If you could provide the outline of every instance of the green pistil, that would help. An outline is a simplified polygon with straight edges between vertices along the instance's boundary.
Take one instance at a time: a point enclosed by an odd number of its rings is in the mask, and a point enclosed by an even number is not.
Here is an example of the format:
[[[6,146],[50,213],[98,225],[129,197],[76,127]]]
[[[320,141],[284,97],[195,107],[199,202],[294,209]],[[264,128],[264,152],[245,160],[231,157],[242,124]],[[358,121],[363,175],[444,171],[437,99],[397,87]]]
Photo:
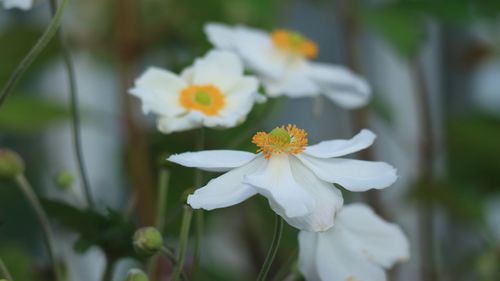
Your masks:
[[[275,137],[281,141],[282,142],[287,144],[291,142],[291,137],[288,132],[288,131],[283,128],[279,127],[274,128],[269,134],[270,135]]]
[[[201,92],[197,92],[194,96],[194,101],[199,104],[206,106],[210,105],[212,101],[212,99],[210,93],[203,91],[199,91]]]

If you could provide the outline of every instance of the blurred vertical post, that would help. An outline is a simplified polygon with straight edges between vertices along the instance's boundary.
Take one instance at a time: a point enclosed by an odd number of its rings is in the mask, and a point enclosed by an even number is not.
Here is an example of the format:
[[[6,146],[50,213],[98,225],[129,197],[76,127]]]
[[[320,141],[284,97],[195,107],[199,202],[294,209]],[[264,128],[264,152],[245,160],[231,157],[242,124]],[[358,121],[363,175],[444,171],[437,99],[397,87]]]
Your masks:
[[[343,27],[343,40],[346,57],[346,61],[349,68],[360,75],[363,75],[358,46],[359,33],[357,21],[353,12],[358,6],[358,1],[354,0],[343,0],[336,6],[336,16],[340,24],[338,25]],[[361,129],[370,127],[370,110],[366,105],[365,107],[351,111],[350,115],[351,115],[352,126],[354,133],[358,133]],[[362,194],[366,201],[375,209],[378,214],[387,219],[391,219],[383,206],[380,196],[380,191],[376,190],[370,190]],[[359,152],[360,159],[372,161],[375,160],[373,145]]]
[[[132,181],[133,196],[135,197],[139,217],[142,225],[154,225],[154,214],[152,190],[153,185],[152,168],[151,168],[147,138],[144,131],[134,118],[134,108],[128,90],[132,85],[136,71],[136,64],[139,53],[140,41],[136,16],[137,11],[136,0],[115,0],[115,27],[116,31],[114,48],[119,51],[117,53],[119,78],[121,86],[125,127],[128,143],[128,163],[130,163],[129,170],[131,175]]]

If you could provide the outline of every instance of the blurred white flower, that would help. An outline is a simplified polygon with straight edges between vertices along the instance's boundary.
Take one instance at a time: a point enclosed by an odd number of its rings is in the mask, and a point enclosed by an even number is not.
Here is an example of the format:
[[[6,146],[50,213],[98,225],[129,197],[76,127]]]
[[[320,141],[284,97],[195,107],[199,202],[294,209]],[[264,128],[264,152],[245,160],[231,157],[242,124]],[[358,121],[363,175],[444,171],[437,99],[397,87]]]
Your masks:
[[[388,223],[376,215],[368,206],[361,204],[352,204],[344,207],[337,215],[336,225],[325,232],[310,232],[300,231],[299,236],[299,268],[307,281],[386,281],[385,269],[390,268],[397,262],[406,261],[409,257],[409,244],[406,237],[397,225]]]
[[[368,147],[373,143],[375,136],[370,130],[363,130],[350,140],[329,140],[308,147],[307,133],[293,125],[285,127],[277,127],[269,133],[258,132],[251,141],[259,147],[258,154],[241,151],[227,150],[216,150],[184,153],[171,156],[167,160],[189,167],[194,167],[209,171],[227,172],[211,181],[188,197],[188,203],[194,208],[202,208],[208,210],[226,207],[237,204],[258,193],[266,197],[272,209],[291,225],[302,230],[315,231],[327,230],[333,225],[335,214],[343,204],[342,193],[330,183],[340,184],[350,191],[365,191],[372,188],[382,189],[390,185],[397,179],[395,168],[385,163],[355,160],[338,157],[353,153]]]
[[[134,88],[129,92],[141,99],[144,113],[152,112],[157,115],[157,128],[164,133],[169,133],[197,128],[204,126],[226,128],[236,126],[245,120],[247,115],[251,110],[255,101],[260,101],[264,98],[258,94],[258,80],[252,76],[243,75],[243,66],[239,58],[232,53],[224,51],[210,51],[206,56],[195,60],[194,64],[183,71],[180,76],[169,71],[153,67],[150,68],[136,80]]]
[[[33,4],[33,0],[3,0],[3,5],[5,9],[18,8],[18,9],[27,10],[31,8]]]
[[[282,95],[293,97],[315,96],[321,94],[343,107],[351,109],[363,106],[368,102],[371,96],[371,88],[365,80],[343,67],[324,63],[312,62],[308,60],[317,56],[318,50],[316,44],[299,33],[285,30],[275,30],[270,34],[263,31],[243,26],[232,27],[217,23],[210,23],[205,25],[205,31],[210,42],[218,48],[233,51],[240,55],[247,66],[259,75],[269,96],[275,97]]]

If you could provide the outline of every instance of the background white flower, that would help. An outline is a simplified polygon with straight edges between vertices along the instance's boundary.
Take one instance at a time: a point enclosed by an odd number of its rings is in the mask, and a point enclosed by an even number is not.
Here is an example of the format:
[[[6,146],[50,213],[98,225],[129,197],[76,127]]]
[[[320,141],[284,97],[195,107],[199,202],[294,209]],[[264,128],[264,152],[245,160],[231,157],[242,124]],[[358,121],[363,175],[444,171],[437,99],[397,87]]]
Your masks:
[[[256,154],[242,151],[218,150],[184,153],[171,156],[167,160],[189,167],[194,167],[209,171],[227,172],[211,181],[188,197],[188,203],[194,208],[202,208],[208,210],[235,205],[258,193],[266,197],[272,209],[291,225],[302,230],[315,231],[327,230],[333,225],[335,214],[343,205],[342,193],[330,183],[337,183],[352,191],[365,191],[372,188],[384,188],[392,184],[397,178],[395,169],[386,163],[355,160],[338,157],[353,153],[370,146],[376,137],[370,130],[363,130],[350,140],[334,140],[326,141],[307,147],[307,133],[291,124],[286,128],[280,126],[269,133],[259,132],[254,136],[252,141],[259,146],[262,153]]]
[[[218,48],[234,51],[241,56],[246,65],[259,75],[268,94],[273,97],[283,95],[295,97],[313,96],[323,94],[331,100],[343,107],[351,109],[363,106],[368,102],[371,96],[371,89],[367,82],[362,78],[343,67],[330,64],[314,62],[308,60],[317,56],[318,48],[315,43],[298,33],[284,30],[276,30],[270,34],[264,31],[243,26],[237,26],[233,27],[217,23],[209,23],[204,28],[210,42]]]
[[[187,130],[204,126],[209,127],[220,127],[224,128],[233,127],[244,121],[251,110],[255,101],[261,101],[263,97],[258,94],[258,80],[252,76],[243,75],[243,66],[239,58],[232,53],[224,51],[210,51],[205,57],[196,60],[193,65],[185,69],[180,76],[169,71],[154,67],[150,68],[136,80],[134,88],[129,92],[141,99],[144,113],[152,112],[158,116],[157,127],[161,132],[168,133]]]
[[[385,269],[389,268],[397,262],[406,261],[409,257],[409,244],[406,237],[399,226],[386,222],[375,214],[369,207],[363,204],[352,204],[344,207],[337,215],[336,225],[326,232],[310,232],[300,231],[299,236],[299,268],[307,281],[386,281]]]
[[[33,0],[3,0],[3,7],[6,9],[16,8],[24,10],[27,10],[31,8],[33,4]]]

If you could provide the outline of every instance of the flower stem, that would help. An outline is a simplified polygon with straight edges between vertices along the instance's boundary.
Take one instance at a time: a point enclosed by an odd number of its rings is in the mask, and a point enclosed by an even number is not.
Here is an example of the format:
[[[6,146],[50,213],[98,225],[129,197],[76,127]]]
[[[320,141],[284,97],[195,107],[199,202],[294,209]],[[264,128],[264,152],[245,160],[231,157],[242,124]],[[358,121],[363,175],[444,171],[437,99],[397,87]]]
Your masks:
[[[265,281],[267,277],[270,268],[275,258],[281,239],[283,231],[283,219],[278,215],[276,215],[275,222],[275,226],[274,230],[273,239],[267,255],[265,260],[263,266],[262,266],[257,278],[257,281]]]
[[[183,269],[185,259],[189,237],[189,233],[190,227],[193,211],[189,206],[184,206],[184,209],[180,234],[179,237],[179,250],[177,258],[177,263],[175,267],[171,277],[171,281],[178,281]]]
[[[57,31],[61,21],[62,16],[64,12],[66,5],[69,0],[62,0],[57,10],[48,27],[47,27],[42,35],[28,53],[18,65],[5,84],[0,93],[0,107],[2,106],[8,96],[12,91],[23,75],[29,67],[37,57],[43,50],[55,35]]]
[[[14,281],[10,272],[5,264],[1,258],[0,259],[0,273],[2,274],[1,277],[5,278],[9,281]]]
[[[174,266],[178,264],[178,262],[177,258],[173,252],[169,249],[167,247],[163,247],[161,250],[161,253],[164,254],[165,258],[166,256]],[[181,271],[181,279],[185,281],[189,280],[188,279],[187,276],[184,271]]]
[[[48,249],[49,256],[51,260],[56,280],[60,281],[64,281],[64,278],[56,259],[54,239],[53,233],[47,216],[40,203],[30,184],[24,175],[20,174],[21,175],[16,176],[15,181],[18,185],[28,200],[36,214],[43,231],[44,239]]]
[[[114,259],[107,257],[107,261],[102,278],[102,281],[112,281],[114,271],[114,267],[115,263]]]
[[[162,233],[164,228],[165,222],[165,216],[167,205],[167,199],[169,186],[169,182],[170,174],[168,170],[162,167],[159,172],[157,200],[157,206],[156,210],[157,210],[155,221],[155,225],[157,229]]]
[[[87,204],[91,209],[95,208],[95,203],[93,199],[89,182],[84,162],[81,139],[80,121],[79,102],[78,104],[77,90],[74,67],[70,52],[65,43],[60,32],[58,32],[59,42],[62,52],[63,61],[67,72],[69,89],[72,126],[72,132],[75,156],[77,161],[77,165],[82,183]],[[57,0],[51,0],[50,3],[52,12],[55,16],[57,4]]]

